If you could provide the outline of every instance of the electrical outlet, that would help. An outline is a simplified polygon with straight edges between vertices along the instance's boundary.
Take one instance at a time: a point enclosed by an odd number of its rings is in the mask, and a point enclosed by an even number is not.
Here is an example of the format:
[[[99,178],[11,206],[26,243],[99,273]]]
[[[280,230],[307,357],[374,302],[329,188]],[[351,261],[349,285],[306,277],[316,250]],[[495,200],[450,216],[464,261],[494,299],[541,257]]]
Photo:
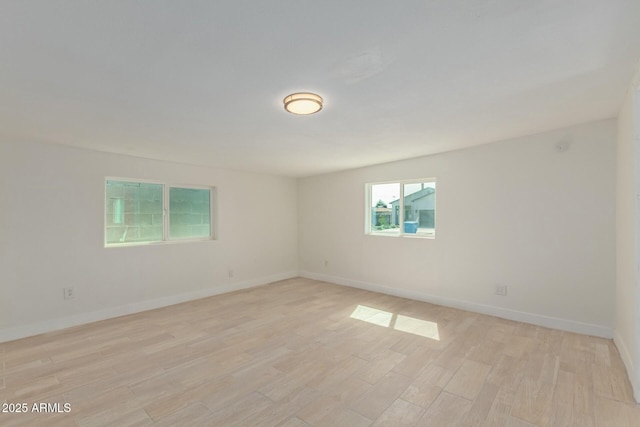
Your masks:
[[[233,269],[229,269],[228,272],[228,276],[229,278],[233,278],[234,277],[234,273]]]
[[[328,260],[324,260],[324,267],[327,268],[329,264]]]
[[[66,301],[68,299],[73,299],[75,296],[74,288],[73,287],[69,287],[67,288],[63,288],[63,297]]]
[[[496,285],[496,287],[495,294],[498,295],[503,296],[507,296],[507,285]]]

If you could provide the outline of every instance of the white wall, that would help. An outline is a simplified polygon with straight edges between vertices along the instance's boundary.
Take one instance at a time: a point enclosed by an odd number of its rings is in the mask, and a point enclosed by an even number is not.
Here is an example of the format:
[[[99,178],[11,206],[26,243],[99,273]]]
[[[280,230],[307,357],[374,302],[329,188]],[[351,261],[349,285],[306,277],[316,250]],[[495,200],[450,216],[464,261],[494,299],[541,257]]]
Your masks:
[[[634,79],[618,117],[616,226],[617,242],[616,252],[617,257],[616,313],[614,338],[630,377],[636,400],[640,402],[640,295],[638,289],[638,269],[640,265],[639,224],[640,219],[638,205],[640,201],[640,127],[638,91],[640,90],[640,67]]]
[[[301,179],[298,188],[300,269],[304,276],[380,291],[583,333],[611,337],[614,320],[615,274],[615,167],[616,121],[607,120],[468,149],[343,172]],[[427,177],[437,177],[436,239],[429,239],[370,236],[364,234],[364,183]],[[509,294],[505,298],[494,294],[496,284],[507,284]],[[556,152],[555,145],[563,140],[572,143],[568,151]]]
[[[44,144],[1,142],[0,148],[0,342],[45,331],[268,282],[297,275],[297,198],[296,179],[196,167]],[[215,241],[104,249],[104,180],[106,176],[150,179],[181,184],[211,185],[218,188],[218,219],[219,239]],[[76,299],[63,301],[62,287],[75,286]],[[228,269],[234,269],[234,278],[228,278]]]

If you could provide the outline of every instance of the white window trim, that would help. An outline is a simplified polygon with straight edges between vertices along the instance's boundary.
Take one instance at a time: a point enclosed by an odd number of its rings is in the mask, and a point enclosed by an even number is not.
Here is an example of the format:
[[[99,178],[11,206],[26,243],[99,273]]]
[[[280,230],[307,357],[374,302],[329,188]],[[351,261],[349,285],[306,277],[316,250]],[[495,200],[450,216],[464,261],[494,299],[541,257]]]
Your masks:
[[[201,242],[217,240],[217,187],[188,184],[179,184],[147,179],[130,178],[107,176],[103,182],[103,211],[104,215],[103,222],[103,244],[105,248],[110,248],[140,246],[159,245]],[[135,183],[163,185],[163,236],[161,241],[141,242],[107,243],[106,228],[107,230],[107,208],[106,185],[107,181],[117,181]],[[210,190],[210,235],[205,237],[169,239],[169,226],[170,211],[169,190],[171,188],[197,189]]]
[[[399,184],[400,190],[399,201],[400,199],[398,216],[402,224],[404,224],[404,185],[409,184],[431,183],[438,184],[435,177],[418,179],[396,180],[365,183],[365,219],[364,224],[365,230],[365,235],[379,237],[388,237],[395,238],[399,237],[425,239],[435,239],[436,230],[432,233],[404,233],[404,226],[400,226],[397,233],[392,234],[372,231],[371,216],[371,209],[372,203],[371,194],[372,186],[386,184]],[[436,191],[436,199],[437,197],[437,189]]]

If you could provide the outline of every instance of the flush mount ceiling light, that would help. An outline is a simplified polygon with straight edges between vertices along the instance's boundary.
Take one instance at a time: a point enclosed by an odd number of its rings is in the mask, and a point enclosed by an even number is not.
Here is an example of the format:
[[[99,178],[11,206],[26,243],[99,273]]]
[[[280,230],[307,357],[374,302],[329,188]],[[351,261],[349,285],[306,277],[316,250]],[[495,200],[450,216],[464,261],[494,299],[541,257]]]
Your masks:
[[[323,106],[323,99],[319,95],[305,92],[291,94],[283,99],[285,110],[291,113],[301,115],[307,115],[315,113],[321,110]]]

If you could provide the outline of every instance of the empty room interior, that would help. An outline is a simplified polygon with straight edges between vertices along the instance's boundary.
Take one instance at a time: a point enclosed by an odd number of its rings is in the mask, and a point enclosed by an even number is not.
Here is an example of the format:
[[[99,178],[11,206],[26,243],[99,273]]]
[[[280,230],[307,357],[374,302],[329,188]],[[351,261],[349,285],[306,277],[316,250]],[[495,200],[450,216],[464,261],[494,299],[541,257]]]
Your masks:
[[[5,426],[564,426],[640,426],[640,0],[528,1],[500,0],[315,2],[286,0],[271,2],[184,0],[129,1],[32,0],[0,3],[0,425]]]

